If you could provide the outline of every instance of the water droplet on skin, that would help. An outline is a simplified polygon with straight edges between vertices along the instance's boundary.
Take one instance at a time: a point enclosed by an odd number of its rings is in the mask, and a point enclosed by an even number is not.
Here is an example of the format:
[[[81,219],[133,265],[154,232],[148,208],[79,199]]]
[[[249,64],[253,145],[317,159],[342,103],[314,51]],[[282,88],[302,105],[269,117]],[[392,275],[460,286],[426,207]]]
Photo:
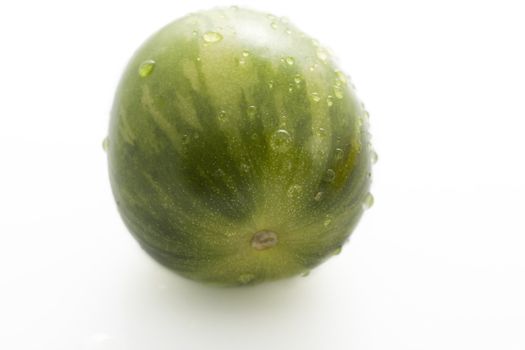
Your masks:
[[[321,200],[323,196],[323,192],[316,192],[318,193],[314,196],[314,200],[318,202],[321,201]]]
[[[332,222],[332,221],[331,217],[327,215],[324,220],[323,222],[323,226],[326,227],[328,227]]]
[[[138,70],[139,75],[143,78],[148,77],[153,71],[155,67],[156,63],[154,60],[147,60],[143,62],[142,62]]]
[[[313,101],[317,103],[318,102],[322,99],[321,98],[319,94],[320,93],[314,92],[312,92],[311,95]]]
[[[243,65],[246,64],[246,61],[244,57],[240,58],[238,61],[239,65]]]
[[[344,96],[342,88],[338,86],[334,86],[334,93],[335,97],[339,99],[343,99]]]
[[[329,107],[333,106],[333,98],[330,94],[328,97],[327,95],[327,104]]]
[[[244,163],[241,163],[240,167],[242,172],[246,173],[249,172],[250,168],[250,166]]]
[[[248,57],[250,55],[249,51],[245,50],[242,52],[242,54],[244,57]]]
[[[256,133],[254,133],[251,135],[251,139],[254,141],[257,140],[258,137]]]
[[[303,188],[299,185],[293,185],[288,189],[287,194],[287,196],[290,198],[298,198],[301,193],[302,189]]]
[[[274,83],[273,81],[269,81],[268,84],[269,89],[273,89]]]
[[[297,85],[301,84],[302,80],[302,76],[300,74],[296,74],[294,77],[294,81]]]
[[[201,60],[201,57],[197,57],[196,60],[198,62],[202,61]]]
[[[223,110],[219,112],[217,117],[220,122],[223,123],[227,121],[227,115],[226,111]]]
[[[335,171],[332,169],[328,169],[325,174],[323,178],[324,181],[327,182],[333,182],[335,178]]]
[[[211,32],[206,32],[203,36],[203,40],[207,43],[216,43],[221,41],[222,39],[223,41],[223,36],[220,34],[221,33],[209,31]]]
[[[342,246],[340,246],[336,248],[333,253],[334,257],[336,255],[339,255],[342,251]]]
[[[192,30],[192,35],[195,36],[199,35],[198,34],[198,33],[195,29],[193,32]]]
[[[323,128],[319,128],[316,133],[317,135],[317,136],[321,137],[325,137],[327,133],[326,131],[327,130]]]
[[[185,135],[182,135],[182,143],[186,145],[187,144],[189,143],[190,139],[190,138],[187,134],[183,134]]]
[[[293,65],[295,63],[295,59],[292,57],[287,57],[286,56],[285,61],[288,65]]]
[[[317,51],[317,56],[321,61],[325,62],[328,58],[328,53],[325,51],[321,49],[320,49],[318,50]]]
[[[343,158],[344,152],[341,148],[336,148],[335,151],[335,159],[337,160],[341,160]]]
[[[374,203],[374,198],[372,194],[370,193],[368,193],[365,197],[363,201],[363,207],[364,209],[368,209],[372,207]]]
[[[344,84],[348,83],[347,82],[347,78],[346,76],[343,72],[336,70],[338,71],[335,71],[336,76],[338,81],[339,81]]]
[[[291,83],[290,83],[288,88],[288,92],[291,93],[293,93],[294,89],[294,85]]]
[[[273,29],[277,29],[278,26],[276,22],[272,22],[271,24],[271,28]]]
[[[372,164],[376,164],[378,160],[378,155],[376,151],[375,150],[371,150],[371,160]]]
[[[257,112],[257,107],[252,105],[247,108],[247,114],[250,119],[252,119],[256,116]]]
[[[109,148],[109,138],[108,137],[104,138],[104,139],[102,143],[102,147],[105,152],[107,152]]]
[[[255,279],[255,275],[250,273],[244,273],[246,274],[241,274],[238,279],[238,281],[240,284],[245,285],[251,282]]]
[[[285,152],[290,148],[292,143],[292,139],[291,135],[287,131],[283,129],[279,129],[273,133],[270,139],[270,145],[272,149],[276,151],[281,153]]]

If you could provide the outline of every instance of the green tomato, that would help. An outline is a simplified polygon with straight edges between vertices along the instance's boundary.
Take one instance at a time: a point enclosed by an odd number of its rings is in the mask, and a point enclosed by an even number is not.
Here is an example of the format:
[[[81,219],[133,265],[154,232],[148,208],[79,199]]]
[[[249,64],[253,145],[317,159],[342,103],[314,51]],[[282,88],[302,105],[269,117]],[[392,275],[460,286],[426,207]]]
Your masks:
[[[367,114],[346,76],[335,64],[326,50],[295,27],[270,15],[230,7],[191,14],[168,25],[148,39],[131,59],[123,75],[114,100],[107,145],[111,185],[123,221],[141,246],[156,260],[188,278],[224,285],[252,284],[302,274],[339,252],[373,197],[369,194],[372,155],[369,140]]]

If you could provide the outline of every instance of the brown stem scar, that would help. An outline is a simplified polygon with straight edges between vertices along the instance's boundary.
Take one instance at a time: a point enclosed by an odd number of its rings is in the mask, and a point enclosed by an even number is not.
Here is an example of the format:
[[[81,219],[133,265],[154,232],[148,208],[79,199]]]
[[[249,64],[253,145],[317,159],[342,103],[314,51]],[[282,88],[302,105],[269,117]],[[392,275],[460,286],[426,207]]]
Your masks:
[[[254,234],[252,239],[251,242],[252,247],[257,250],[264,250],[272,247],[276,245],[278,241],[276,233],[272,231],[267,230],[263,230]]]

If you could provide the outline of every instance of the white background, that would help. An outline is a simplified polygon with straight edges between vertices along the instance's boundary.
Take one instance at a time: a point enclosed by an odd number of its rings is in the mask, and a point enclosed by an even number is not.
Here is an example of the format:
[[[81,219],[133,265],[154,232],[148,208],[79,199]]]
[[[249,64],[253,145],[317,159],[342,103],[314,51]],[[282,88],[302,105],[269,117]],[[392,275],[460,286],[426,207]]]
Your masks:
[[[525,5],[520,1],[238,1],[242,5],[285,16],[333,50],[353,80],[370,113],[374,143],[380,158],[374,172],[376,204],[363,219],[344,251],[308,276],[251,288],[217,289],[187,281],[158,266],[140,250],[120,220],[111,195],[101,143],[106,133],[114,90],[126,62],[143,40],[163,25],[191,11],[229,4],[223,1],[48,1],[4,1],[0,6],[0,349],[162,349],[299,349],[304,350],[525,349]]]

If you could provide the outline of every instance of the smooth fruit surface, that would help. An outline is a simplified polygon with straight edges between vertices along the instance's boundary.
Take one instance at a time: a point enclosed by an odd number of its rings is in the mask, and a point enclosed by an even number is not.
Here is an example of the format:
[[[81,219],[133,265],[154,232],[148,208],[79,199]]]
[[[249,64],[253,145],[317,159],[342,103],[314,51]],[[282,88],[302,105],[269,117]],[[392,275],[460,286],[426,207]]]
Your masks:
[[[369,143],[367,114],[347,78],[336,66],[326,50],[287,21],[267,14],[236,8],[227,8],[191,14],[168,25],[148,39],[132,58],[124,73],[115,97],[107,143],[110,179],[119,211],[127,227],[145,250],[158,261],[188,278],[225,285],[251,284],[305,273],[339,251],[372,199],[369,193],[372,152]]]

